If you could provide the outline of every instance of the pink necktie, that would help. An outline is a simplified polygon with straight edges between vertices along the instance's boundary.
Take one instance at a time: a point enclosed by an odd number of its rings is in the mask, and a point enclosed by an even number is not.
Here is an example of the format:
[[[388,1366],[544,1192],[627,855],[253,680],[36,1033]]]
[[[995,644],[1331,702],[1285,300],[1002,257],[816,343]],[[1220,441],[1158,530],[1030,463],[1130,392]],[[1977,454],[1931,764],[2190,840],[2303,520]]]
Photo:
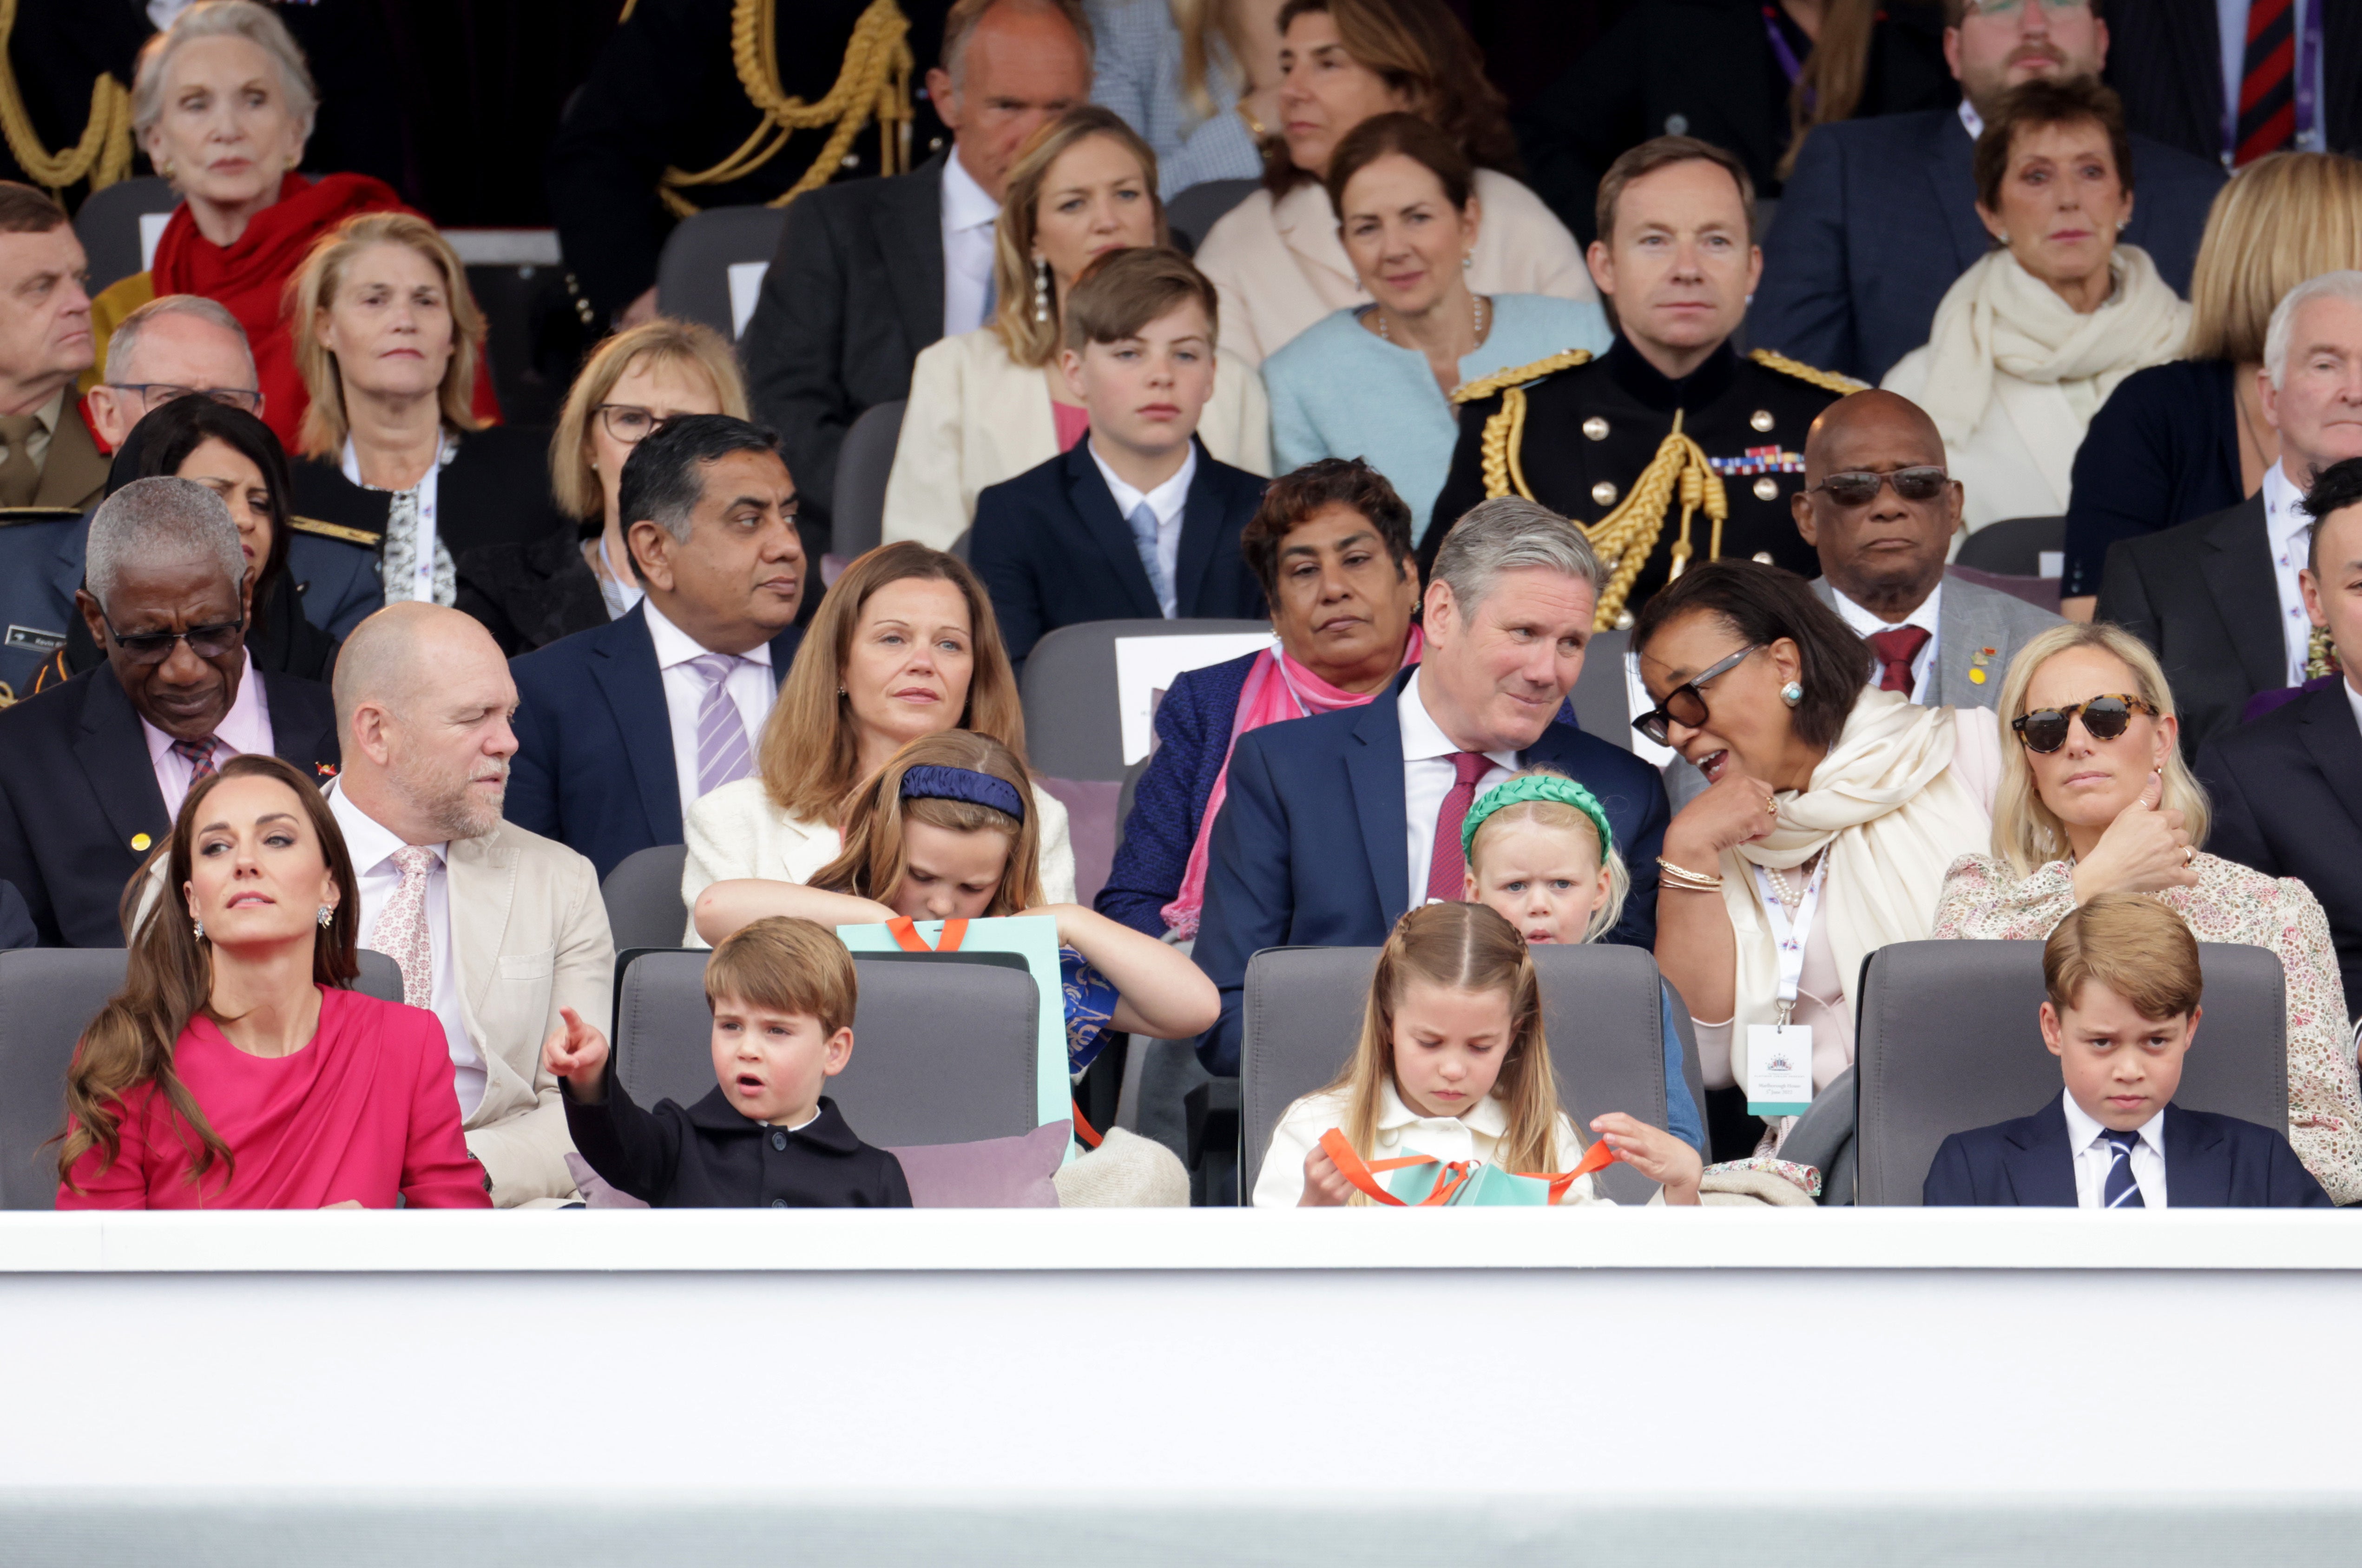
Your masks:
[[[432,946],[425,904],[428,877],[436,858],[431,850],[418,846],[403,846],[390,856],[402,874],[400,883],[372,928],[369,945],[396,961],[403,977],[404,1004],[431,1010],[433,1004]]]
[[[1455,782],[1444,799],[1439,813],[1431,854],[1427,896],[1429,900],[1459,901],[1463,898],[1465,866],[1461,830],[1475,797],[1477,783],[1493,764],[1484,754],[1461,751],[1450,754],[1455,771]]]

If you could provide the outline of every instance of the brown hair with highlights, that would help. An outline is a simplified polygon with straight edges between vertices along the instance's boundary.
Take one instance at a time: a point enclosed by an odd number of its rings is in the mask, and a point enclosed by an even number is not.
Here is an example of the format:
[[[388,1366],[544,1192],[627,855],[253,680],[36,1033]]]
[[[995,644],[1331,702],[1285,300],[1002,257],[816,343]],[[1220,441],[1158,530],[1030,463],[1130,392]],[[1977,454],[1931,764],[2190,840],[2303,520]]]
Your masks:
[[[2097,982],[2122,997],[2146,1019],[2157,1021],[2186,1017],[2198,1009],[2203,990],[2198,941],[2180,915],[2145,894],[2115,892],[2097,895],[2072,911],[2057,926],[2045,944],[2043,966],[2047,998],[2060,1016],[2078,1006],[2085,983]]]
[[[776,1012],[816,1018],[824,1035],[852,1025],[857,1008],[857,977],[851,955],[833,932],[808,919],[781,916],[756,920],[727,937],[712,951],[704,971],[704,988],[710,1010],[725,999]]]

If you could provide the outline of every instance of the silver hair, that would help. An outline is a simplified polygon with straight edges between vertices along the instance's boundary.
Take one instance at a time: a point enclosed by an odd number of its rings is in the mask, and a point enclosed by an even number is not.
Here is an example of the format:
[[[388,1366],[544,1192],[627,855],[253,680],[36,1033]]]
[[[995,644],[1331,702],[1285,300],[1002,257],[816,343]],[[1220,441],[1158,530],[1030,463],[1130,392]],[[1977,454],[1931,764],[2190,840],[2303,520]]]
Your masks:
[[[1515,495],[1485,500],[1465,513],[1446,536],[1434,560],[1432,579],[1450,588],[1459,616],[1472,614],[1505,571],[1539,567],[1580,579],[1591,585],[1595,599],[1605,590],[1608,574],[1580,526],[1541,504]]]
[[[230,334],[237,340],[248,366],[248,387],[259,386],[250,346],[241,325],[228,310],[212,298],[191,294],[171,294],[154,298],[125,316],[109,336],[104,379],[110,384],[121,384],[131,372],[131,365],[146,326],[168,315],[182,315],[202,320]]]
[[[277,70],[290,110],[303,127],[303,139],[308,139],[316,116],[318,94],[304,55],[278,15],[254,0],[200,0],[176,17],[169,29],[150,37],[138,54],[132,91],[133,130],[141,146],[162,115],[165,82],[172,56],[187,42],[204,38],[240,37],[256,45],[270,57]]]
[[[120,573],[130,562],[160,558],[175,559],[211,554],[235,591],[247,570],[237,529],[225,501],[210,487],[171,476],[133,480],[103,502],[92,516],[85,552],[85,580],[91,592],[106,610],[120,585]]]
[[[947,17],[939,52],[940,62],[956,92],[965,85],[965,52],[970,37],[990,11],[1004,0],[982,0],[981,4],[954,6]],[[1078,0],[1009,0],[1012,3],[1057,11],[1068,20],[1082,44],[1087,66],[1095,59],[1095,37],[1092,24]]]
[[[2295,315],[2307,304],[2318,299],[2334,298],[2362,307],[2362,271],[2344,270],[2324,272],[2294,286],[2281,298],[2269,318],[2265,341],[2265,366],[2274,389],[2283,388],[2287,361],[2291,344]]]

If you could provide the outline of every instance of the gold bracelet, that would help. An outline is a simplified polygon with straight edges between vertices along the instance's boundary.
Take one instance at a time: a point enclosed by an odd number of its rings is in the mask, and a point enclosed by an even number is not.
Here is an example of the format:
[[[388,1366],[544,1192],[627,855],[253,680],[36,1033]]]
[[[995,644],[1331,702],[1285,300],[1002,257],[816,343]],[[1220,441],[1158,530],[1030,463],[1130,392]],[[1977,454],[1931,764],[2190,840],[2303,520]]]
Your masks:
[[[1661,869],[1661,884],[1683,890],[1705,891],[1719,891],[1724,886],[1724,878],[1717,874],[1709,876],[1672,863],[1659,856],[1655,861]]]

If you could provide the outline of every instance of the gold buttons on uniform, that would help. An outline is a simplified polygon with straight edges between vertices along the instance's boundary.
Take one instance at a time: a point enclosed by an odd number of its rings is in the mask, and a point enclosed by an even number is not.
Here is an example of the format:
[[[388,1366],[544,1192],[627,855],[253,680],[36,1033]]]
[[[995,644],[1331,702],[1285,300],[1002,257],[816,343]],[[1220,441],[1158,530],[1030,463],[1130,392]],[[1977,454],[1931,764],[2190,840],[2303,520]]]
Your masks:
[[[1749,420],[1750,427],[1760,433],[1769,432],[1772,428],[1775,417],[1770,411],[1759,409],[1752,414]]]
[[[1610,506],[1617,500],[1618,489],[1615,482],[1603,480],[1595,484],[1590,495],[1596,505]]]
[[[137,852],[144,852],[150,847],[152,841],[150,835],[145,833],[134,834],[129,842],[131,848]]]
[[[1771,565],[1774,564],[1774,558],[1769,551],[1760,551],[1755,553],[1751,558],[1756,564]]]
[[[1609,433],[1609,425],[1602,416],[1593,415],[1584,420],[1581,427],[1584,435],[1593,441],[1604,440]]]
[[[1779,488],[1777,481],[1769,475],[1757,479],[1752,488],[1755,498],[1763,502],[1771,502],[1778,499]]]

